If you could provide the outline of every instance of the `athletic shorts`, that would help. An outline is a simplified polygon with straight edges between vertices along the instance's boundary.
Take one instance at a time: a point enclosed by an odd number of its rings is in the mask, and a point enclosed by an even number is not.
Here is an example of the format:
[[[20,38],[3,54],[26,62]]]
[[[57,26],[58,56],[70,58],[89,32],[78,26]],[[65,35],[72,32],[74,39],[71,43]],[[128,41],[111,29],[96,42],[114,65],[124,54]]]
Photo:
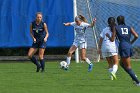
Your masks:
[[[34,43],[33,41],[32,48],[46,48],[46,42],[42,41],[38,42]]]
[[[129,57],[133,56],[133,49],[132,48],[129,48],[125,49],[119,49],[119,53],[121,57]]]
[[[73,45],[80,48],[81,49],[85,48],[86,50],[87,48],[87,43],[85,42],[81,43],[77,42],[73,42]]]
[[[103,59],[104,58],[113,56],[118,55],[117,51],[116,53],[108,52],[102,52]]]

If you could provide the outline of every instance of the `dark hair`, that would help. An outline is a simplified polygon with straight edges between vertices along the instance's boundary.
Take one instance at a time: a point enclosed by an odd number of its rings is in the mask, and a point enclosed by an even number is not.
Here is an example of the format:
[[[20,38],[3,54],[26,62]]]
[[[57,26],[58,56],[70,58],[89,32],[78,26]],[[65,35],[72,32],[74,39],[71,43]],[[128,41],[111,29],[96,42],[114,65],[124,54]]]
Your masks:
[[[75,20],[80,20],[87,23],[87,19],[83,16],[81,15],[79,15],[75,17]]]
[[[125,25],[125,17],[121,15],[117,17],[117,21],[118,25]]]
[[[113,27],[116,26],[115,19],[114,17],[109,17],[108,19],[108,23],[111,30],[112,32]]]

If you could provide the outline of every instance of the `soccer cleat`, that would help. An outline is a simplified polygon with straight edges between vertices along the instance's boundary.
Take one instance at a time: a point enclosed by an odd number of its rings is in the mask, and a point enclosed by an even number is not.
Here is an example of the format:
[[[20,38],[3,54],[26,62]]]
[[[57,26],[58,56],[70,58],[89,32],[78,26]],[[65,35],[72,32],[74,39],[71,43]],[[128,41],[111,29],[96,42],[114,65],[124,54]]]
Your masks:
[[[68,64],[64,69],[66,72],[69,68],[69,67]]]
[[[90,63],[88,68],[88,72],[91,72],[93,67],[93,65],[94,64]]]
[[[42,66],[37,66],[36,72],[39,72],[41,67]]]
[[[140,86],[140,83],[139,83],[137,84],[136,85],[136,86]]]
[[[41,71],[42,73],[46,71],[44,70],[43,68]]]
[[[117,80],[117,79],[116,75],[112,72],[111,73],[112,78],[113,76],[113,80]]]
[[[111,74],[110,79],[111,80],[113,80],[113,76]]]

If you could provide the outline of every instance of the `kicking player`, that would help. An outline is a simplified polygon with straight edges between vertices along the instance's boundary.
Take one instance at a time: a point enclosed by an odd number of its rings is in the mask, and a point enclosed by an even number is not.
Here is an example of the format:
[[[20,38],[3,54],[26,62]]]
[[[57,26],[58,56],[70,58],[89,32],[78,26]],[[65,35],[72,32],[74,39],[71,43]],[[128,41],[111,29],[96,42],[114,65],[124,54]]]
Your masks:
[[[111,80],[116,79],[117,79],[116,77],[116,73],[118,69],[118,48],[115,42],[115,38],[114,34],[115,36],[115,32],[114,30],[116,25],[115,22],[115,18],[113,17],[109,17],[108,20],[108,27],[104,28],[100,35],[99,46],[99,50],[97,51],[101,54],[102,51],[102,55],[105,59],[106,57],[107,63],[108,61],[109,68],[108,70],[111,75],[110,78],[111,76]]]
[[[75,28],[76,34],[73,44],[69,50],[67,56],[66,61],[69,67],[71,59],[71,57],[73,53],[77,48],[79,45],[81,53],[81,58],[82,60],[87,62],[89,65],[88,70],[89,72],[92,71],[93,64],[91,62],[86,56],[87,42],[86,33],[86,29],[89,27],[93,27],[96,20],[95,18],[94,18],[92,23],[90,24],[88,24],[86,18],[84,16],[80,15],[79,15],[75,17],[75,22],[68,23],[64,23],[65,26],[73,26]]]
[[[36,15],[36,20],[31,23],[30,28],[30,33],[33,40],[33,43],[31,48],[29,49],[28,56],[32,62],[36,65],[37,69],[36,72],[39,72],[40,68],[42,69],[41,72],[43,72],[45,68],[44,56],[44,52],[46,47],[46,43],[48,36],[48,31],[46,23],[42,21],[42,13],[40,12],[39,11]],[[40,64],[38,61],[35,57],[34,55],[37,51],[39,48],[39,56]]]

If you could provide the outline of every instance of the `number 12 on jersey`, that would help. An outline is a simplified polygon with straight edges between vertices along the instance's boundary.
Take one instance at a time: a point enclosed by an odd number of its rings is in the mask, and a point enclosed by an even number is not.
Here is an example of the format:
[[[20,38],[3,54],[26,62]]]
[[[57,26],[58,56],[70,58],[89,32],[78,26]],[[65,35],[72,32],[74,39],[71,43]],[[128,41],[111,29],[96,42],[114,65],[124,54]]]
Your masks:
[[[128,34],[128,28],[121,28],[122,32],[122,34]]]

